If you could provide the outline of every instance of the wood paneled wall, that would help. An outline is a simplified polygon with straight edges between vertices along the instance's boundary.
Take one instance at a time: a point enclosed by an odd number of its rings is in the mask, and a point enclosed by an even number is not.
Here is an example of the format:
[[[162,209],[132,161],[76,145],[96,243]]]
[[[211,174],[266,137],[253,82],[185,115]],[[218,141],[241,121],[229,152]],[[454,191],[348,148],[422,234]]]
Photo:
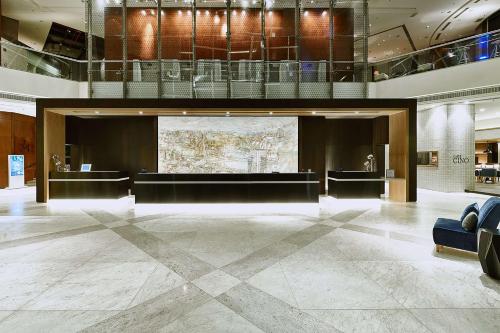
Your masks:
[[[373,119],[325,119],[325,137],[326,145],[325,149],[326,163],[326,171],[341,170],[353,170],[357,171],[364,170],[364,164],[369,154],[374,153],[373,148]]]
[[[86,119],[68,116],[66,120],[66,143],[73,145],[77,152],[72,158],[77,158],[77,162],[72,160],[72,165],[79,169],[81,163],[92,163],[92,170],[123,171],[129,172],[131,179],[144,168],[150,172],[157,172],[157,117],[114,117],[94,119]]]
[[[309,169],[318,173],[320,180],[320,192],[325,194],[325,180],[327,171],[338,170],[364,170],[363,164],[366,160],[367,155],[371,153],[377,153],[374,149],[374,128],[381,132],[384,128],[376,125],[379,122],[384,122],[377,118],[373,119],[326,119],[322,117],[299,117],[299,171],[306,171]],[[388,137],[389,134],[377,133],[382,137]],[[388,126],[384,129],[388,132]],[[381,155],[379,158],[384,159]]]
[[[4,112],[0,112],[0,188],[4,188],[8,186],[8,164],[7,155],[11,154],[12,148],[12,118],[11,113]]]
[[[24,155],[25,159],[25,181],[32,181],[36,176],[36,120],[34,117],[13,113],[12,116],[12,126],[13,146],[12,153],[15,154]]]
[[[320,194],[325,194],[325,177],[326,173],[325,168],[325,119],[322,117],[299,117],[299,171],[304,172],[310,170],[317,173],[320,181]]]
[[[410,173],[408,156],[409,152],[409,119],[408,112],[400,112],[389,116],[389,143],[390,147],[389,156],[389,167],[394,170],[396,179],[389,181],[389,194],[391,200],[403,202],[407,201],[410,195],[409,188],[406,183],[410,181]]]
[[[64,164],[65,148],[65,116],[57,113],[50,112],[43,110],[37,110],[37,142],[43,142],[42,147],[38,147],[37,154],[37,202],[47,202],[49,188],[48,184],[49,172],[55,170],[55,166],[51,158],[53,154],[58,155]],[[41,164],[43,168],[39,168]]]
[[[166,8],[162,17],[162,59],[191,60],[192,13],[187,8]],[[198,59],[227,59],[224,8],[200,8],[197,17],[196,53]],[[143,8],[129,8],[127,12],[128,50],[127,59],[153,60],[157,58],[156,36],[157,32],[157,17],[146,10],[144,15]],[[260,43],[260,12],[255,9],[248,9],[244,12],[235,8],[232,12],[231,32],[232,60],[249,59],[258,60],[262,58]],[[267,60],[271,61],[288,60],[295,60],[295,46],[294,29],[295,9],[277,9],[266,13]],[[307,9],[308,15],[301,18],[301,60],[308,61],[327,60],[329,56],[329,31],[328,14],[323,14],[324,9]],[[354,61],[354,33],[353,10],[349,8],[339,8],[334,11],[334,61]],[[122,8],[105,8],[105,60],[122,60]]]
[[[34,179],[36,174],[36,121],[34,117],[8,112],[0,112],[0,188],[8,187],[8,176],[7,172],[8,166],[7,155],[12,154],[24,155],[25,159],[25,182],[30,181]]]

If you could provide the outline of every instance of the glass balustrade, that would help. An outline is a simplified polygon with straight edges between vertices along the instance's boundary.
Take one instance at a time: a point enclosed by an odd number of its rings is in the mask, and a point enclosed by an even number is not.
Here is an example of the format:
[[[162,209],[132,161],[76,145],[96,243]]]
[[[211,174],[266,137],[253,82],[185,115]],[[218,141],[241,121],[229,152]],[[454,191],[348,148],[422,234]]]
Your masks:
[[[500,30],[495,31],[455,41],[385,60],[371,64],[373,82],[397,78],[406,76],[450,67],[477,62],[500,57]]]
[[[31,49],[27,47],[21,46],[2,39],[0,42],[0,51],[1,67],[37,74],[58,78],[76,81],[87,81],[87,61],[81,61],[44,52]]]

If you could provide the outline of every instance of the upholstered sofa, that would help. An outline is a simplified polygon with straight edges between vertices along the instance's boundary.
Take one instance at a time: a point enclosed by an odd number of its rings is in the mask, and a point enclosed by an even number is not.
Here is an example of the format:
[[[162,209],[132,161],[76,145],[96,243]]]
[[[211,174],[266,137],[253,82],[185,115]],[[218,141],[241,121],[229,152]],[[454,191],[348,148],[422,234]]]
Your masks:
[[[473,252],[477,252],[477,231],[481,228],[497,229],[500,221],[500,198],[496,197],[489,198],[479,210],[477,226],[474,231],[467,231],[463,229],[460,221],[451,219],[438,218],[433,229],[433,238],[438,252],[443,246],[450,247]]]

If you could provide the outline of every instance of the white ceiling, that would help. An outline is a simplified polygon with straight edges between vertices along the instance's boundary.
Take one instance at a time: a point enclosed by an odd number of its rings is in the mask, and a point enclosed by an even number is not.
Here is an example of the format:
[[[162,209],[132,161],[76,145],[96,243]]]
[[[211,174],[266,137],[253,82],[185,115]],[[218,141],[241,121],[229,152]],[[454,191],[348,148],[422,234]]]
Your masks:
[[[19,35],[19,40],[34,49],[42,50],[52,22],[56,22],[80,30],[85,31],[85,9],[83,0],[2,0],[2,15],[20,20]]]
[[[412,52],[412,47],[402,26],[405,26],[416,48],[420,49],[451,40],[472,35],[479,24],[478,20],[482,20],[500,8],[500,0],[368,0],[370,11],[371,34],[370,43],[370,61],[377,61],[403,53]],[[41,50],[52,21],[85,31],[84,16],[84,0],[2,0],[2,7],[3,15],[20,20],[20,40],[34,48]],[[447,22],[451,22],[449,26],[443,31],[439,40],[434,39]],[[470,8],[459,16],[455,18],[464,8]]]

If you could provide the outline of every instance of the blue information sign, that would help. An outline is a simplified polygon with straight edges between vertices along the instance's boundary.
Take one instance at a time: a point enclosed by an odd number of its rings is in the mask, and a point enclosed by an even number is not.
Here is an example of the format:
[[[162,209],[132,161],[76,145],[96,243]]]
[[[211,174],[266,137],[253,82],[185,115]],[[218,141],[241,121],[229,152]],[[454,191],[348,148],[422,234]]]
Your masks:
[[[10,163],[10,175],[11,177],[20,176],[24,176],[24,156],[22,155],[9,155]]]

